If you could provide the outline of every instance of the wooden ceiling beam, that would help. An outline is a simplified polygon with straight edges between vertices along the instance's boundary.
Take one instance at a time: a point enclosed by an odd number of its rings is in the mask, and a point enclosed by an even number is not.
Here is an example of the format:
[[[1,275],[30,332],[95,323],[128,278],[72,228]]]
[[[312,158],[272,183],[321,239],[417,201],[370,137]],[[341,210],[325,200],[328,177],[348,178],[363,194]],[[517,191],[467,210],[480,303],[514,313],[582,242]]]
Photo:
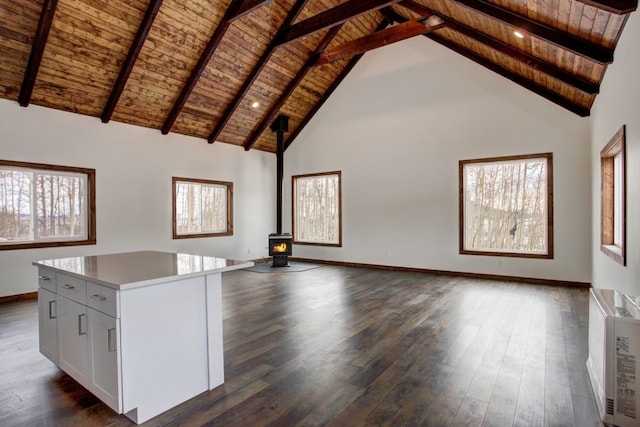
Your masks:
[[[255,80],[266,65],[276,47],[279,47],[276,41],[283,32],[286,31],[300,14],[307,1],[308,0],[297,0],[293,7],[287,15],[278,32],[257,63],[254,67],[249,75],[244,81],[241,87],[230,104],[226,108],[221,117],[216,124],[208,139],[208,143],[213,143],[217,138],[252,85]]]
[[[537,94],[562,107],[582,117],[590,116],[590,110],[569,100],[546,88],[538,85],[522,76],[500,66],[473,52],[467,50],[451,41],[433,33],[428,33],[424,36],[460,54],[490,70]]]
[[[57,6],[57,0],[44,0],[43,5],[35,35],[33,41],[30,54],[18,99],[19,104],[25,108],[29,105],[35,83],[43,55],[46,44]]]
[[[101,119],[103,123],[108,123],[111,118],[123,91],[132,70],[161,5],[163,0],[151,0],[148,6],[144,16],[124,62],[101,115]]]
[[[320,54],[313,66],[318,66],[326,64],[342,59],[346,58],[397,42],[443,28],[445,24],[441,18],[433,16],[437,21],[431,25],[423,20],[410,20],[354,40],[342,44],[328,49]]]
[[[289,97],[304,78],[312,67],[320,53],[325,50],[328,45],[335,37],[344,24],[338,24],[327,32],[316,48],[315,52],[311,55],[305,64],[290,82],[278,99],[272,106],[259,125],[254,129],[244,145],[244,149],[247,151],[251,149],[260,136],[274,119]]]
[[[595,94],[599,93],[599,84],[587,80],[579,77],[556,66],[545,62],[529,54],[452,19],[447,19],[446,23],[448,28],[474,40],[531,68],[546,74],[558,80],[583,92],[590,94]],[[436,11],[428,7],[407,1],[401,5],[408,8],[415,13],[422,15],[437,15]],[[398,14],[399,19],[403,19]]]
[[[587,40],[578,37],[571,34],[546,25],[532,19],[520,15],[490,3],[479,0],[452,0],[457,3],[484,15],[508,25],[521,32],[527,33],[567,50],[573,53],[603,65],[613,62],[613,50]]]
[[[604,10],[608,12],[620,15],[630,13],[636,10],[638,5],[638,0],[578,0],[580,2],[593,7]]]
[[[400,0],[350,0],[346,2],[311,17],[287,28],[276,39],[279,46],[285,45],[299,39],[312,34],[332,27],[367,13],[386,7],[399,1]]]
[[[365,54],[357,54],[350,60],[337,77],[314,106],[300,122],[296,127],[294,131],[290,133],[287,139],[284,143],[285,152],[302,130],[319,110],[344,79],[351,71],[362,57]],[[375,31],[379,31],[387,27],[391,22],[385,17],[378,26]]]
[[[243,17],[260,7],[270,4],[274,0],[233,0],[226,11],[195,66],[177,98],[161,129],[162,134],[168,134],[175,123],[184,106],[214,53],[217,49],[225,34],[229,27],[234,21]]]

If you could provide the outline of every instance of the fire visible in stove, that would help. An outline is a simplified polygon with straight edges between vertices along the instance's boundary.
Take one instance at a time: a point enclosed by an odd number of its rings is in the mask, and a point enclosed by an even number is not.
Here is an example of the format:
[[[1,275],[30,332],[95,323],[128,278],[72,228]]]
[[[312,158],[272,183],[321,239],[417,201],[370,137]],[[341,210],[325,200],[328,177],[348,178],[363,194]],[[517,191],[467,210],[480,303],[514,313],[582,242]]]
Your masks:
[[[292,236],[289,234],[283,234],[273,233],[269,235],[269,256],[272,256],[273,261],[272,263],[272,267],[285,267],[289,266],[288,261],[288,256],[292,255]]]

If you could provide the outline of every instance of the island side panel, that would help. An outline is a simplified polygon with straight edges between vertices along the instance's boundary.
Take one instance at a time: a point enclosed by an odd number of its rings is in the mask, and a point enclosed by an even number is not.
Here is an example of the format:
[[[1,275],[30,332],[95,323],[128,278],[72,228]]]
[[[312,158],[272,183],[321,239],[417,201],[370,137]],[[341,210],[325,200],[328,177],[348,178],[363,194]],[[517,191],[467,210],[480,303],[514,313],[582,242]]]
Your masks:
[[[187,400],[208,389],[206,281],[205,276],[173,281],[164,283],[121,291],[121,334],[123,397],[123,412],[136,423],[141,423]]]
[[[224,383],[224,359],[223,336],[222,302],[221,279],[221,273],[214,273],[206,276],[208,341],[209,369],[209,390],[213,389]]]

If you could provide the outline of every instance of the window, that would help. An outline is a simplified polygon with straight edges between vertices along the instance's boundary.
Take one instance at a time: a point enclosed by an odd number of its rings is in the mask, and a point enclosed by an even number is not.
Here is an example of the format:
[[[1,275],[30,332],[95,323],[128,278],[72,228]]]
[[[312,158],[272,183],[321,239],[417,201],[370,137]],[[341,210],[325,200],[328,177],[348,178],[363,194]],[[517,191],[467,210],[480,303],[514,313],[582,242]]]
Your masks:
[[[460,201],[460,254],[494,255],[518,257],[553,258],[552,153],[459,161]]]
[[[96,244],[95,210],[95,169],[90,169],[0,160],[0,250]]]
[[[341,172],[329,172],[316,174],[292,176],[293,196],[293,243],[308,244],[314,244],[330,246],[342,246],[341,223]]]
[[[226,182],[173,177],[173,239],[233,235],[233,225],[232,204],[233,186],[232,182]]]
[[[602,150],[600,154],[601,160],[601,251],[622,265],[626,265],[625,225],[626,221],[626,211],[625,207],[626,201],[625,189],[626,181],[625,142],[625,128],[623,125]]]

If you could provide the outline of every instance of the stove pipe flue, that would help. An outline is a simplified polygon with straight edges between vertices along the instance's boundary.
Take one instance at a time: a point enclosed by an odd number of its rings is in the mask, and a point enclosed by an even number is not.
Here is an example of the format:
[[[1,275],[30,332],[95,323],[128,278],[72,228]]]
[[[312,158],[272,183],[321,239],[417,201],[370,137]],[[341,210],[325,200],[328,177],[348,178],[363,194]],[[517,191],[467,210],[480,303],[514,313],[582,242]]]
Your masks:
[[[277,234],[282,234],[282,204],[283,182],[283,165],[284,143],[284,132],[288,132],[288,125],[289,117],[283,114],[279,114],[272,123],[270,127],[273,132],[276,132],[277,136],[276,159],[277,157],[277,174],[276,178],[277,182],[277,210],[276,214],[277,218]]]

